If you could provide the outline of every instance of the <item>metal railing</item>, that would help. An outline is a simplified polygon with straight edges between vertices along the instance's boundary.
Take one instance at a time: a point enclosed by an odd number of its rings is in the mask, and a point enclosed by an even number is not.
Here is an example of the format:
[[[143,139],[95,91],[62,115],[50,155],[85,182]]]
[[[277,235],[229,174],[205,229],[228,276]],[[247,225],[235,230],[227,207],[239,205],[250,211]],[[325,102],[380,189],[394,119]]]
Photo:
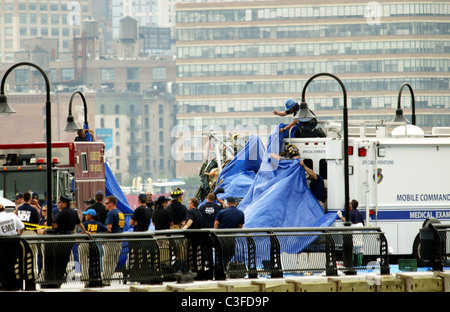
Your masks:
[[[420,256],[421,264],[432,267],[433,271],[443,271],[444,266],[450,265],[450,224],[430,223],[425,222],[423,227],[420,231]]]
[[[15,279],[29,282],[27,289],[33,289],[37,283],[42,288],[59,288],[64,283],[83,283],[89,287],[100,287],[112,283],[125,283],[160,284],[166,281],[221,280],[232,278],[244,278],[283,277],[293,275],[316,274],[335,276],[342,272],[346,274],[356,274],[358,270],[367,270],[368,265],[378,267],[381,274],[389,274],[389,263],[386,238],[378,227],[341,227],[325,228],[230,229],[224,230],[203,229],[199,230],[173,230],[146,232],[128,232],[120,234],[68,235],[43,235],[15,237],[5,237],[0,240],[0,282],[13,275],[11,268],[19,268],[20,274],[15,274]],[[2,284],[2,289],[12,289],[14,285]],[[16,254],[25,254],[27,257],[17,258]]]

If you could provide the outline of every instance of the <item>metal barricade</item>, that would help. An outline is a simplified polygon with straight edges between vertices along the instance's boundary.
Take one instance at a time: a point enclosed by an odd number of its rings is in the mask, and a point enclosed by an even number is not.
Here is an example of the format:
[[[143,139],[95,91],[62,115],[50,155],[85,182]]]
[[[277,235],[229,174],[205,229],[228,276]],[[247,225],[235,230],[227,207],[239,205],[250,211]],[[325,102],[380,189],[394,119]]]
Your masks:
[[[352,227],[324,228],[231,229],[172,230],[145,232],[128,232],[119,234],[69,235],[41,235],[21,237],[27,247],[33,274],[36,282],[43,288],[57,288],[69,283],[83,283],[88,287],[99,287],[113,283],[161,284],[166,281],[221,280],[229,278],[273,278],[309,274],[335,276],[342,272],[346,274],[353,274],[375,264],[382,274],[389,274],[389,263],[386,238],[379,228],[369,227],[356,228]],[[5,267],[4,259],[0,258],[0,266]]]
[[[421,229],[421,240],[420,244],[421,252],[421,260],[422,264],[428,265],[432,267],[433,271],[443,271],[444,266],[450,265],[450,224],[432,223],[428,223],[430,224],[425,224],[426,228]]]

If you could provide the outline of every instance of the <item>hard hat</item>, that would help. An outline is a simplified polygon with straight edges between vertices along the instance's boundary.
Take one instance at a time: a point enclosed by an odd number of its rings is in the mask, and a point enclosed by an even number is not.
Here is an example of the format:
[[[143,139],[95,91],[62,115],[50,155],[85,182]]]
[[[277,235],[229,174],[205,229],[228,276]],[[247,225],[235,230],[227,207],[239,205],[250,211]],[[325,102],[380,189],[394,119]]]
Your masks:
[[[178,187],[177,188],[173,190],[170,194],[170,198],[175,199],[176,199],[183,195],[183,191]]]
[[[293,147],[297,147],[293,144],[289,144],[284,147],[284,152],[287,153],[289,152],[287,151]]]
[[[290,157],[299,156],[300,154],[298,148],[292,145],[292,146],[289,147],[287,151],[287,155]]]
[[[286,110],[288,110],[294,107],[297,103],[294,99],[288,99],[287,101],[286,99],[285,106]]]

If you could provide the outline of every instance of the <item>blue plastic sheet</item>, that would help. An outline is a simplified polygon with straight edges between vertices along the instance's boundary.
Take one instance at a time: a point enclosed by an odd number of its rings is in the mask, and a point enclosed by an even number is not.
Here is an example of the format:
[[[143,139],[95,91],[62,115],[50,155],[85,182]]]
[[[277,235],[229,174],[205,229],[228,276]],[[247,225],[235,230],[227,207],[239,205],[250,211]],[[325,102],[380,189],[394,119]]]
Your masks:
[[[270,150],[277,153],[280,151],[283,138],[289,133],[279,134],[279,128],[285,125],[281,125],[274,129],[269,137],[268,148],[263,154],[259,153],[259,168],[256,168],[257,163],[247,164],[248,160],[245,156],[237,160],[238,155],[226,167],[219,178],[226,192],[221,198],[232,196],[240,199],[245,190],[245,195],[238,207],[245,215],[245,228],[280,227],[323,227],[330,226],[336,219],[336,213],[326,214],[308,187],[305,176],[305,171],[300,165],[298,160],[282,160],[278,161],[270,157]],[[244,178],[247,186],[251,179],[251,185],[244,190],[241,183]],[[260,142],[253,137],[253,142]],[[248,151],[252,150],[249,145]],[[239,178],[240,171],[242,176]]]
[[[127,200],[115,178],[107,163],[105,163],[105,190],[106,196],[115,196],[117,199],[117,207],[125,216],[125,224],[124,231],[128,231],[130,227],[129,222],[133,213],[133,211],[130,206]]]
[[[260,167],[262,159],[265,153],[265,148],[259,137],[252,135],[249,139],[246,144],[230,162],[225,167],[220,174],[218,179],[216,188],[221,187],[226,191],[217,195],[219,198],[224,199],[231,196],[239,199],[244,197],[252,184],[256,175],[256,174]]]

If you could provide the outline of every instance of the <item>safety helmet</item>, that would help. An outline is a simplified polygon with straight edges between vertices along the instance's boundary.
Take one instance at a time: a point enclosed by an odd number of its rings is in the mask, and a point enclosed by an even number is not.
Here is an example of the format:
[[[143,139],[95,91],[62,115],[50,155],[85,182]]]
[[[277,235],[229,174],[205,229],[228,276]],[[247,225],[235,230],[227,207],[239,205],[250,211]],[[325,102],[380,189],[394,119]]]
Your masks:
[[[289,157],[293,157],[298,156],[300,155],[299,150],[297,147],[292,145],[293,146],[290,146],[287,150],[287,154]]]
[[[288,110],[294,107],[297,103],[294,99],[288,99],[287,101],[286,99],[285,106],[286,110]]]
[[[294,147],[297,147],[293,144],[289,144],[284,147],[284,151],[287,155],[289,149],[290,149]]]
[[[178,187],[176,189],[172,190],[171,194],[170,192],[170,197],[173,199],[177,199],[181,197],[183,195],[183,191]]]

